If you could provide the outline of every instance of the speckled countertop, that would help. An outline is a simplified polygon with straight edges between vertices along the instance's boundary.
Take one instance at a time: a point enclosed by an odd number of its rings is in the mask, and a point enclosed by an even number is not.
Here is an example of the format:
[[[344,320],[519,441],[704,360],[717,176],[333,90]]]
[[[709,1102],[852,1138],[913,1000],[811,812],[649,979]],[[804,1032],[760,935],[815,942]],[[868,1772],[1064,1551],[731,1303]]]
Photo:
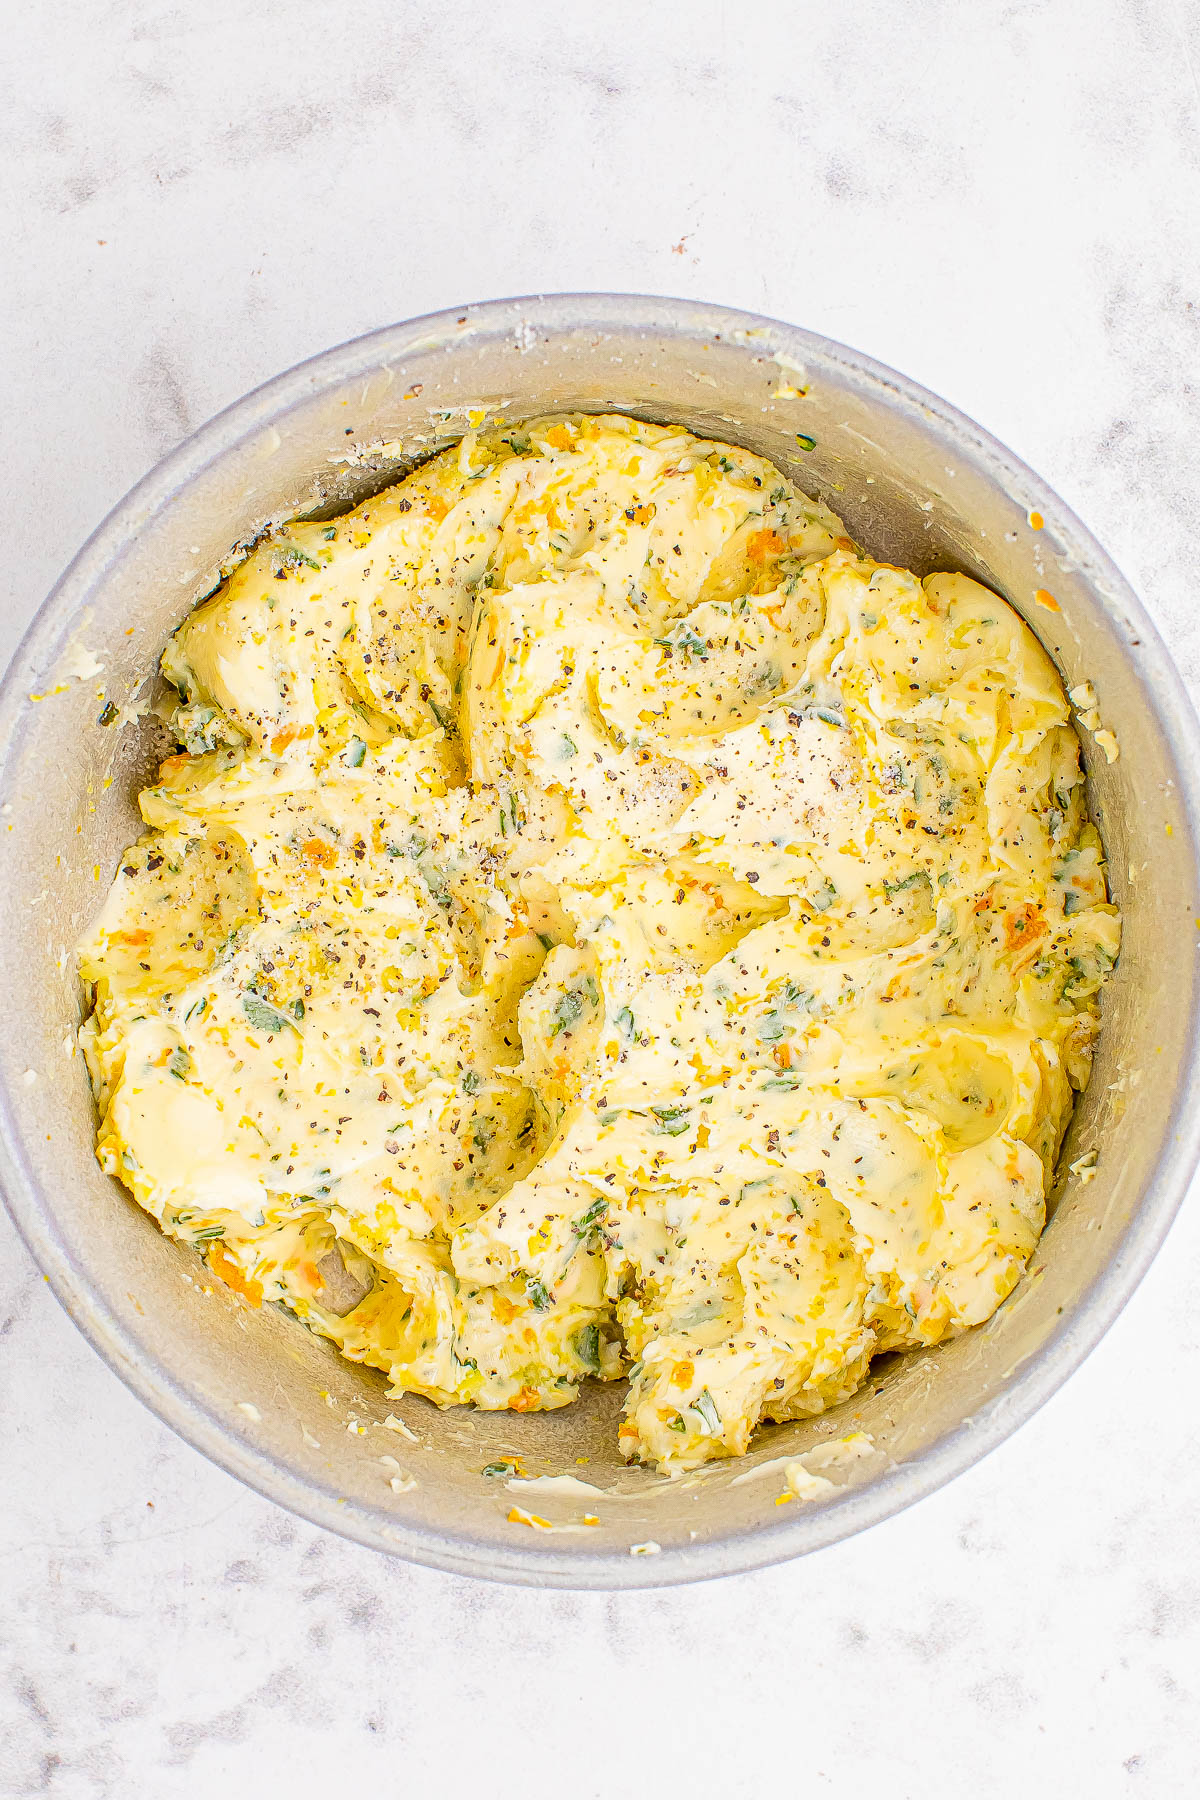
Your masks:
[[[1027,458],[1092,525],[1146,600],[1199,691],[1197,376],[1200,370],[1200,14],[1184,0],[860,0],[855,6],[615,0],[588,9],[535,0],[452,9],[424,0],[193,0],[62,1],[9,19],[3,108],[5,453],[9,498],[0,648],[5,651],[82,537],[150,463],[225,402],[297,359],[379,324],[466,299],[549,288],[667,291],[765,310],[858,345],[945,394]],[[1196,1407],[1200,1214],[1192,1198],[1147,1281],[1099,1350],[1038,1417],[982,1465],[900,1519],[799,1564],[690,1589],[609,1597],[493,1588],[405,1567],[320,1533],[246,1492],[155,1423],[84,1344],[0,1219],[0,1795],[135,1800],[250,1793],[270,1800],[353,1778],[372,1794],[582,1795],[667,1792],[750,1800],[774,1791],[835,1800],[1194,1795],[1200,1768],[1200,1441]]]

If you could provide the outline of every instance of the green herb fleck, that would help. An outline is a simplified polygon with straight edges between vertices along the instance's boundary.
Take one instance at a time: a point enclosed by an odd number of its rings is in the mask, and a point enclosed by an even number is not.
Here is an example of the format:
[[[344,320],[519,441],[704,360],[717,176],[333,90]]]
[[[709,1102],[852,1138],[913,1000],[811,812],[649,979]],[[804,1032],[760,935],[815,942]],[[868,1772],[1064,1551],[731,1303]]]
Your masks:
[[[594,1322],[586,1325],[576,1332],[571,1341],[576,1355],[583,1366],[592,1374],[599,1374],[601,1369],[600,1352],[600,1335],[598,1325]]]
[[[715,1435],[719,1432],[721,1420],[718,1410],[709,1390],[705,1387],[695,1401],[690,1403],[691,1410],[697,1413],[703,1421],[706,1432],[710,1435]]]
[[[708,641],[697,632],[688,621],[680,621],[667,636],[653,640],[655,644],[669,653],[679,651],[689,662],[707,660],[709,649]]]
[[[682,1135],[690,1129],[690,1109],[682,1106],[650,1108],[657,1122],[655,1129],[659,1132],[672,1136]]]
[[[607,1210],[608,1202],[607,1197],[601,1196],[574,1219],[572,1228],[577,1238],[583,1238],[591,1233]]]
[[[561,995],[553,1011],[554,1024],[551,1034],[552,1040],[561,1032],[570,1032],[583,1013],[584,1005],[584,996],[580,991],[569,990]]]
[[[275,546],[272,551],[272,558],[277,576],[289,570],[297,570],[304,565],[319,572],[322,565],[298,545],[290,541]]]
[[[923,881],[928,883],[928,877],[925,871],[917,870],[897,882],[883,881],[884,892],[889,898],[894,894],[912,889]]]
[[[261,996],[251,990],[243,994],[242,1003],[246,1016],[254,1027],[269,1034],[277,1033],[283,1030],[290,1022],[286,1016]]]
[[[471,1133],[474,1146],[481,1155],[486,1153],[495,1135],[497,1123],[492,1115],[483,1115],[475,1118],[472,1123]]]
[[[530,1302],[536,1311],[542,1312],[548,1310],[552,1304],[552,1297],[546,1285],[539,1279],[535,1277],[529,1277],[526,1281],[525,1291]]]

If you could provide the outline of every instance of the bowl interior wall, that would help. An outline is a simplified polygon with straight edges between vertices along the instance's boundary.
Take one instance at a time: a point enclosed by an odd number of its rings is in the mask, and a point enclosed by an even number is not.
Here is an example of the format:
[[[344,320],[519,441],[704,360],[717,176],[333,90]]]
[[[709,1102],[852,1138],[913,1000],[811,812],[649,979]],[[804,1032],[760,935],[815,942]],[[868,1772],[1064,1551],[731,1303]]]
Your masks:
[[[297,372],[242,404],[233,441],[198,440],[147,482],[120,523],[85,550],[62,587],[62,614],[37,626],[20,653],[4,716],[0,904],[10,959],[9,1010],[0,1050],[10,1156],[45,1198],[36,1225],[23,1221],[69,1306],[138,1389],[213,1454],[301,1510],[373,1543],[450,1566],[552,1580],[626,1581],[631,1544],[650,1539],[663,1547],[653,1579],[691,1570],[706,1545],[705,1573],[795,1551],[799,1505],[776,1509],[771,1481],[732,1484],[739,1467],[668,1486],[624,1467],[614,1451],[619,1392],[594,1386],[579,1405],[548,1416],[487,1415],[387,1399],[382,1378],[352,1366],[278,1310],[251,1311],[159,1231],[93,1161],[94,1107],[73,1038],[80,1010],[71,949],[104,895],[121,851],[139,829],[133,798],[149,754],[140,724],[98,725],[102,706],[134,699],[175,624],[207,590],[231,544],[292,513],[343,510],[479,420],[575,409],[629,411],[749,445],[832,506],[875,555],[920,570],[961,567],[999,589],[1027,617],[1070,683],[1091,678],[1122,753],[1112,766],[1085,740],[1092,802],[1125,921],[1124,953],[1105,997],[1105,1028],[1092,1082],[1076,1113],[1063,1162],[1098,1149],[1096,1178],[1068,1181],[1029,1275],[987,1326],[936,1350],[889,1361],[858,1397],[824,1418],[763,1433],[754,1460],[801,1449],[833,1431],[869,1430],[878,1452],[853,1468],[841,1507],[1008,1401],[1020,1369],[1077,1322],[1155,1178],[1195,1017],[1195,856],[1169,741],[1155,714],[1155,657],[1113,590],[1107,614],[1096,602],[1106,576],[1077,530],[1018,466],[997,479],[991,449],[814,339],[797,371],[797,333],[714,328],[714,314],[644,306],[632,323],[601,302],[582,323],[543,306],[539,329],[517,303],[407,339],[401,330]],[[512,1497],[482,1467],[515,1452],[531,1473],[568,1471],[629,1496],[601,1508],[601,1526],[543,1534],[507,1522]],[[95,654],[104,672],[83,682],[61,672],[72,640]],[[393,1455],[418,1483],[394,1495],[381,1456]],[[829,1521],[810,1508],[812,1542],[841,1533]],[[414,1445],[379,1424],[398,1414],[420,1438]],[[1034,590],[1050,589],[1060,611],[1035,606]],[[1030,506],[1046,512],[1045,530],[1029,529]]]

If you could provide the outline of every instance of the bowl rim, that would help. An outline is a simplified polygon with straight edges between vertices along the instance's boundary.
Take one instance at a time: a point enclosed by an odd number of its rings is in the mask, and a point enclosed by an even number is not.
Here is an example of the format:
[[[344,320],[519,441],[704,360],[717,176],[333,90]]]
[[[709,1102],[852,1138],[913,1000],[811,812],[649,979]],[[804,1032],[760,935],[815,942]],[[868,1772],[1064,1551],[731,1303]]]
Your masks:
[[[1200,1067],[1200,1020],[1192,1020],[1154,1176],[1114,1255],[1015,1376],[920,1456],[824,1503],[752,1531],[635,1558],[623,1551],[562,1552],[538,1536],[506,1552],[424,1526],[408,1526],[377,1509],[353,1503],[250,1443],[145,1353],[122,1317],[104,1302],[56,1229],[54,1211],[34,1180],[22,1146],[17,1098],[0,1084],[0,1190],[19,1234],[61,1304],[97,1353],[156,1417],[226,1472],[293,1513],[352,1541],[444,1572],[525,1585],[601,1590],[657,1587],[753,1571],[831,1545],[906,1509],[979,1461],[1029,1419],[1074,1372],[1119,1315],[1159,1250],[1200,1159],[1200,1111],[1186,1102]],[[375,329],[318,353],[260,384],[200,426],[147,472],[91,533],[32,617],[0,681],[0,770],[5,770],[32,669],[40,666],[97,583],[110,579],[136,536],[212,463],[311,395],[442,340],[529,325],[539,335],[595,325],[698,338],[753,333],[768,356],[774,349],[833,368],[932,430],[948,448],[981,463],[992,480],[1021,494],[1069,542],[1102,610],[1133,623],[1140,639],[1141,680],[1175,763],[1171,772],[1194,847],[1200,843],[1200,725],[1166,644],[1120,571],[1078,517],[1032,469],[968,416],[908,377],[836,340],[764,315],[688,299],[642,294],[568,292],[508,297],[443,309]]]

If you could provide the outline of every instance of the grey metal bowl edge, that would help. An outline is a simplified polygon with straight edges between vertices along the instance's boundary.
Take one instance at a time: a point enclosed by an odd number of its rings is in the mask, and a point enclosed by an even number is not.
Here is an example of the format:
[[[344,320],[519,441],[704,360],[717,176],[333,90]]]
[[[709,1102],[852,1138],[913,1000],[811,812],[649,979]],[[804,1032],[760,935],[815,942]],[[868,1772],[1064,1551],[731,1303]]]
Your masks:
[[[1108,1329],[1155,1256],[1200,1156],[1200,1111],[1191,1104],[1200,1053],[1196,916],[1200,799],[1195,716],[1164,645],[1119,572],[1074,515],[1029,469],[954,408],[870,359],[792,326],[715,307],[652,297],[565,295],[487,302],[388,327],[302,363],[223,411],[149,473],[98,527],[39,611],[0,686],[0,800],[9,809],[2,843],[4,929],[30,980],[0,1052],[0,1170],[11,1216],[60,1301],[102,1357],[155,1414],[227,1471],[302,1517],[363,1543],[446,1571],[535,1584],[605,1588],[665,1585],[758,1568],[848,1537],[931,1493],[995,1447],[1050,1397]],[[58,707],[32,702],[74,633],[95,632],[120,704],[133,694],[170,628],[205,587],[229,542],[292,510],[349,501],[393,475],[390,445],[420,452],[468,423],[474,402],[493,415],[617,405],[751,443],[833,504],[875,552],[919,566],[961,566],[998,586],[1028,615],[1035,568],[1050,567],[1062,618],[1029,618],[1071,681],[1092,676],[1123,749],[1116,765],[1088,758],[1091,784],[1127,929],[1094,1079],[1068,1141],[1101,1146],[1100,1174],[1087,1187],[1067,1182],[1031,1274],[986,1328],[891,1370],[876,1390],[814,1426],[779,1428],[751,1459],[806,1445],[828,1424],[862,1416],[882,1458],[826,1504],[772,1515],[724,1474],[699,1484],[694,1509],[651,1487],[592,1548],[507,1526],[478,1470],[498,1429],[493,1418],[468,1427],[467,1450],[423,1411],[404,1413],[429,1435],[423,1511],[378,1494],[350,1453],[324,1470],[287,1435],[314,1379],[344,1379],[328,1357],[282,1375],[295,1325],[264,1322],[252,1349],[241,1303],[179,1304],[180,1255],[94,1167],[83,1070],[61,1048],[77,1002],[61,959],[100,893],[88,869],[113,860],[135,829],[128,803],[136,743],[113,746],[95,727],[94,696],[71,689]],[[235,1411],[239,1348],[288,1395],[280,1428],[257,1432]],[[53,891],[68,826],[107,777],[115,796]],[[377,1410],[383,1393],[346,1364],[343,1403]],[[595,1415],[583,1416],[578,1441],[607,1475]],[[804,405],[775,394],[798,365],[808,370]],[[336,457],[347,403],[354,413],[351,462]],[[1036,507],[1046,524],[1031,545],[1020,523]],[[633,1536],[663,1539],[657,1554],[631,1555]],[[797,451],[797,417],[821,453]],[[199,562],[179,579],[199,538]]]

